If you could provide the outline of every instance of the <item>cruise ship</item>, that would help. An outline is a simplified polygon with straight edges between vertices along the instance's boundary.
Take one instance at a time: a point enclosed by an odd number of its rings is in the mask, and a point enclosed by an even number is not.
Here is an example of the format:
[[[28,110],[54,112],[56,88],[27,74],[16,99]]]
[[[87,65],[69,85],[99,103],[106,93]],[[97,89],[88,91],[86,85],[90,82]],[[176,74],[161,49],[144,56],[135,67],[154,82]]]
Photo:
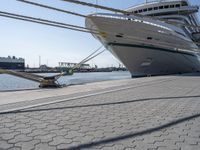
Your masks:
[[[158,0],[160,1],[149,2],[126,9],[127,14],[111,13],[97,13],[87,16],[86,21],[86,27],[92,31],[99,31],[99,34],[92,34],[97,39],[117,58],[124,64],[131,73],[133,77],[138,77],[160,75],[174,74],[196,72],[200,72],[200,34],[199,21],[197,15],[199,8],[200,7],[191,5],[188,0]]]

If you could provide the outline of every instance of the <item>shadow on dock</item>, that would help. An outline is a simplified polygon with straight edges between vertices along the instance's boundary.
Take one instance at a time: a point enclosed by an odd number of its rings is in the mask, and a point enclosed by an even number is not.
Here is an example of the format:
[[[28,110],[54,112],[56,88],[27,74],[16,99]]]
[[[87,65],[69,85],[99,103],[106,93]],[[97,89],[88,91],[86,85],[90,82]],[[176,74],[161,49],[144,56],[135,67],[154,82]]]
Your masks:
[[[81,144],[77,146],[72,147],[64,149],[59,149],[62,150],[75,150],[86,149],[96,146],[98,146],[103,144],[107,144],[120,141],[136,137],[148,134],[152,134],[150,133],[156,132],[160,130],[168,128],[187,121],[200,117],[200,113],[196,114],[186,117],[171,121],[171,122],[165,124],[152,128],[148,129],[133,133],[130,133],[125,135],[109,138],[103,140],[91,142],[89,143]]]
[[[71,106],[61,107],[45,108],[37,109],[33,109],[33,107],[28,110],[28,107],[26,110],[22,109],[13,111],[4,112],[0,112],[0,115],[7,114],[15,114],[20,113],[35,112],[48,111],[57,110],[68,109],[79,108],[96,107],[103,106],[118,105],[131,103],[138,102],[152,101],[161,100],[170,100],[183,99],[196,98],[200,98],[200,95],[197,95],[193,96],[187,96],[171,97],[164,97],[148,98],[141,99],[122,101],[106,103],[94,104],[81,105]],[[43,105],[42,107],[50,105],[53,105],[51,104],[45,104],[47,105]],[[64,103],[62,102],[57,102],[60,103]],[[38,107],[40,107],[39,105]]]

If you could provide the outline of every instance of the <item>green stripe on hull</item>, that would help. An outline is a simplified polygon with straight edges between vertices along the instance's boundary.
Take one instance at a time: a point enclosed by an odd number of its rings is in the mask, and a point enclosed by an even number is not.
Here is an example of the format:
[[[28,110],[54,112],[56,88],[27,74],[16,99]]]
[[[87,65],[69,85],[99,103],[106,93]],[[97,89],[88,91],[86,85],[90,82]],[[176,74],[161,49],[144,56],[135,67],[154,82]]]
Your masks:
[[[109,46],[120,46],[129,47],[140,48],[144,48],[154,50],[164,51],[167,52],[176,53],[188,55],[195,57],[196,57],[196,55],[188,52],[178,51],[173,50],[169,49],[155,47],[151,46],[139,45],[131,44],[117,43],[108,43]]]

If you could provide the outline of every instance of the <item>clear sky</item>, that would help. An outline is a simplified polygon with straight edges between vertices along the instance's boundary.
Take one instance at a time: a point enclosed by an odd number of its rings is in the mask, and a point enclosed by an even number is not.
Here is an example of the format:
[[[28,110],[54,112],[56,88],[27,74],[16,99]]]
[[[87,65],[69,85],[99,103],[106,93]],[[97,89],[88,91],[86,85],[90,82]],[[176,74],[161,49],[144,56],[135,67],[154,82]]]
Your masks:
[[[58,62],[62,61],[67,62],[78,62],[86,57],[101,45],[91,34],[78,32],[69,30],[52,27],[26,22],[0,17],[0,57],[6,57],[9,55],[11,56],[16,55],[14,56],[25,58],[27,64],[32,67],[38,67],[39,61],[39,56],[41,56],[42,64],[47,64],[47,62],[49,66],[58,66]],[[85,24],[84,18],[82,18],[62,13],[51,10],[40,8],[26,4],[21,3],[14,0],[1,0],[0,5],[0,11],[5,11],[41,18],[58,21],[81,26],[84,26]],[[64,9],[84,14],[88,14],[96,12],[95,8],[86,7],[72,4],[58,0],[35,0],[33,1]],[[145,0],[98,0],[98,4],[114,8],[125,9],[131,6],[141,3],[145,2]],[[89,62],[92,65],[96,64],[100,67],[117,66],[119,61],[112,56],[108,51],[107,51],[102,54]],[[193,4],[200,5],[200,0],[189,0]],[[96,0],[84,0],[95,4]],[[98,12],[103,12],[102,10],[98,10]]]

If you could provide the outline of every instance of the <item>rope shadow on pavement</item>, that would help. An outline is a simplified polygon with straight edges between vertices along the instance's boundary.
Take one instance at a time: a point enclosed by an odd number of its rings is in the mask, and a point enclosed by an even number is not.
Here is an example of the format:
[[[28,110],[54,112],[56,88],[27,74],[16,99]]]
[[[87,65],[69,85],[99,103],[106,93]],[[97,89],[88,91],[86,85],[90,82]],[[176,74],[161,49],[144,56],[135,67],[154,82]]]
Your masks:
[[[26,110],[24,109],[17,110],[13,111],[4,112],[0,112],[0,115],[9,114],[25,113],[30,112],[37,112],[46,111],[59,110],[68,109],[79,108],[96,107],[101,106],[118,105],[131,103],[138,102],[152,101],[159,100],[168,100],[181,99],[196,98],[200,98],[200,95],[196,95],[194,96],[186,96],[170,97],[162,97],[148,98],[132,100],[122,101],[115,102],[103,103],[95,104],[79,105],[72,106],[58,107],[47,108],[31,109],[28,110],[27,108]]]
[[[71,147],[64,149],[59,149],[62,150],[74,150],[87,149],[92,147],[97,146],[104,144],[108,144],[110,143],[119,141],[128,139],[144,135],[154,133],[152,132],[156,132],[163,129],[176,125],[184,122],[187,121],[200,117],[200,114],[196,114],[186,117],[175,120],[168,123],[164,124],[163,125],[152,128],[137,132],[128,134],[121,136],[114,137],[105,139],[100,141],[96,141],[89,143],[81,144],[77,146]]]

